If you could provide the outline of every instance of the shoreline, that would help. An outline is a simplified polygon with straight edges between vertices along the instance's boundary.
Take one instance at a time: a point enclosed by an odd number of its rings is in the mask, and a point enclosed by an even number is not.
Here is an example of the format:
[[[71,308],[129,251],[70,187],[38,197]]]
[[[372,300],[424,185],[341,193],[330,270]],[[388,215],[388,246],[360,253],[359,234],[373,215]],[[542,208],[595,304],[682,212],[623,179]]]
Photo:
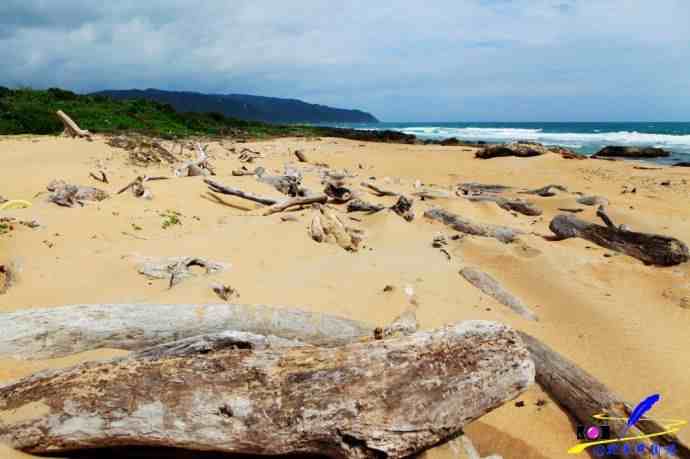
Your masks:
[[[209,141],[208,152],[219,182],[260,195],[280,196],[273,188],[251,176],[233,176],[231,170],[261,166],[272,174],[282,174],[285,165],[303,170],[305,187],[320,189],[320,165],[355,176],[348,180],[367,201],[389,206],[395,198],[375,196],[357,185],[365,180],[404,195],[428,189],[449,192],[449,198],[414,200],[415,219],[409,223],[392,212],[353,215],[338,211],[364,232],[366,249],[351,254],[334,244],[318,243],[309,238],[310,208],[288,213],[298,221],[282,221],[281,215],[261,216],[261,206],[226,195],[222,204],[209,198],[201,176],[149,182],[153,200],[115,192],[138,175],[171,175],[173,164],[132,165],[127,150],[110,147],[100,135],[92,142],[48,136],[0,137],[0,194],[7,199],[29,199],[33,207],[10,212],[16,217],[40,219],[41,228],[17,227],[0,238],[0,265],[17,260],[22,266],[18,281],[0,299],[0,312],[83,303],[218,303],[209,283],[225,283],[238,290],[240,303],[284,305],[340,315],[374,324],[387,324],[409,304],[406,288],[413,290],[421,329],[428,330],[459,320],[479,319],[502,322],[538,337],[632,402],[659,391],[663,401],[654,411],[655,417],[683,417],[690,413],[690,403],[685,395],[690,354],[685,347],[690,311],[683,303],[690,297],[690,269],[687,263],[667,268],[655,267],[580,239],[549,241],[549,222],[564,208],[583,208],[577,217],[597,223],[596,207],[579,204],[576,192],[607,197],[612,220],[641,231],[675,237],[687,243],[690,232],[690,169],[666,167],[639,170],[637,161],[572,160],[553,153],[528,158],[504,157],[485,160],[475,158],[475,147],[366,142],[339,138],[285,138],[237,143],[231,139]],[[568,416],[536,384],[516,400],[525,402],[521,408],[510,401],[465,428],[482,455],[500,454],[506,459],[537,459],[566,456],[565,451],[577,441]],[[148,280],[136,271],[136,256],[184,256],[203,256],[233,265],[227,271],[212,277],[197,276],[170,289],[165,280]],[[515,215],[490,202],[473,202],[454,192],[459,183],[502,184],[527,191],[555,183],[569,190],[549,197],[527,196],[544,213],[540,216]],[[509,245],[491,238],[466,235],[454,241],[456,231],[422,216],[432,206],[440,206],[474,221],[514,227],[525,233]],[[539,315],[539,322],[528,321],[468,283],[458,273],[464,267],[477,267],[492,276]],[[46,201],[46,185],[55,178],[108,190],[110,199],[67,209]],[[88,359],[122,355],[122,351],[104,350],[63,359],[26,362],[0,361],[0,378],[5,382],[47,368],[69,365]],[[423,453],[425,459],[452,458],[453,450],[447,443]],[[439,233],[445,235],[450,259],[431,243]],[[180,223],[163,228],[167,210],[179,212]],[[239,159],[243,148],[262,153],[249,164]],[[103,185],[88,176],[102,169],[111,182]],[[300,164],[293,155],[302,150],[310,162]],[[679,439],[690,441],[690,429],[679,431]],[[185,145],[185,155],[193,159],[195,152]]]

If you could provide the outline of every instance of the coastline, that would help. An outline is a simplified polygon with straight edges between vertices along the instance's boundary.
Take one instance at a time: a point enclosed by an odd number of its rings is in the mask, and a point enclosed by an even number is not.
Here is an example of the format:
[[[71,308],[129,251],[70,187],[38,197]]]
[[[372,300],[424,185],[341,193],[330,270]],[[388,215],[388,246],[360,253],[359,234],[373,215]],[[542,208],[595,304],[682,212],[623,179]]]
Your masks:
[[[638,400],[655,391],[664,395],[656,417],[681,417],[690,411],[686,392],[690,354],[685,347],[690,310],[683,306],[690,295],[690,267],[686,264],[668,268],[653,267],[579,239],[547,241],[549,220],[562,208],[583,207],[579,217],[594,223],[596,207],[579,205],[574,194],[528,198],[545,211],[539,218],[512,214],[489,202],[473,202],[460,198],[414,201],[415,220],[409,223],[389,212],[358,216],[369,249],[351,254],[333,245],[314,243],[307,233],[311,210],[294,212],[297,222],[281,221],[280,216],[258,217],[259,206],[227,196],[225,206],[204,197],[207,190],[199,177],[152,182],[153,200],[146,201],[115,191],[138,175],[170,175],[169,166],[131,166],[125,150],[109,147],[101,136],[93,142],[44,136],[0,137],[0,194],[9,199],[29,199],[33,205],[29,209],[10,211],[15,216],[40,219],[43,229],[18,228],[0,238],[0,264],[15,260],[22,264],[19,281],[0,298],[0,312],[67,304],[124,302],[217,303],[209,282],[226,282],[239,290],[241,303],[305,307],[378,324],[387,323],[407,306],[405,287],[414,288],[421,328],[427,330],[458,320],[479,319],[500,321],[535,335],[583,367],[628,400]],[[305,168],[305,184],[314,190],[321,185],[316,166],[297,164],[292,153],[300,149],[313,161],[356,174],[353,184],[376,176],[375,183],[401,193],[413,193],[416,184],[450,191],[462,182],[492,183],[532,189],[555,183],[577,192],[606,196],[613,219],[642,231],[673,236],[687,242],[690,231],[690,169],[660,166],[656,169],[639,169],[636,161],[567,160],[553,153],[531,158],[476,159],[473,147],[370,142],[327,138],[285,138],[237,144],[230,140],[210,141],[208,152],[218,172],[218,180],[263,195],[271,188],[251,177],[232,177],[231,171],[244,165],[230,149],[248,148],[264,154],[257,163],[272,173],[281,173],[285,163]],[[482,454],[499,453],[506,459],[567,457],[565,451],[577,440],[567,416],[536,385],[523,395],[524,408],[509,402],[465,428]],[[170,289],[164,281],[149,282],[136,272],[132,259],[136,256],[202,256],[231,263],[233,268],[212,279],[198,277]],[[527,233],[516,243],[504,244],[494,239],[468,236],[449,244],[450,261],[431,245],[435,234],[453,235],[455,231],[423,217],[423,211],[436,204],[477,221],[515,227]],[[457,271],[466,266],[479,266],[532,307],[541,319],[536,323],[525,320],[463,280]],[[69,209],[45,202],[45,186],[54,179],[103,188],[113,194],[109,200]],[[44,368],[68,365],[87,358],[123,355],[122,351],[106,350],[53,361],[0,361],[2,383]],[[162,229],[161,214],[170,208],[180,213],[182,224]],[[451,446],[443,445],[422,454],[427,459],[454,457]],[[89,178],[89,172],[104,170],[112,182],[106,186]],[[378,198],[362,192],[369,201],[390,205],[391,198]],[[688,428],[678,436],[688,443]],[[384,285],[394,285],[393,292],[383,292]]]

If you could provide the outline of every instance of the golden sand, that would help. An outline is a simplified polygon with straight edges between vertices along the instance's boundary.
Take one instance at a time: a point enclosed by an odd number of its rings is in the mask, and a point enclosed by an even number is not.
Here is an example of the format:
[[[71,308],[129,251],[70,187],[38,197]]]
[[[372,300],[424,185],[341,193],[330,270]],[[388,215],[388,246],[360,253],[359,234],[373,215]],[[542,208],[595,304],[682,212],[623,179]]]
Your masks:
[[[63,138],[25,136],[0,138],[0,194],[8,199],[25,199],[33,202],[32,208],[4,212],[21,218],[38,218],[44,229],[20,227],[0,238],[0,263],[16,262],[21,268],[18,282],[0,299],[0,312],[81,303],[160,303],[219,302],[209,286],[211,282],[227,283],[239,291],[241,303],[281,305],[333,313],[378,324],[386,324],[407,306],[405,287],[414,289],[421,326],[426,329],[461,320],[484,319],[504,322],[537,336],[633,403],[652,393],[661,393],[662,400],[654,410],[654,417],[690,417],[690,352],[687,348],[690,321],[688,264],[670,268],[651,267],[625,255],[603,256],[612,252],[580,239],[552,242],[540,236],[549,234],[548,223],[561,207],[585,207],[579,217],[596,222],[595,208],[576,204],[574,194],[529,198],[545,211],[541,217],[514,216],[490,202],[475,203],[459,198],[415,202],[416,219],[410,224],[389,211],[369,216],[358,214],[354,225],[366,230],[365,249],[355,253],[312,241],[307,232],[312,210],[294,212],[297,222],[282,222],[279,214],[262,218],[256,204],[225,195],[226,206],[207,198],[207,188],[199,177],[149,182],[154,198],[150,201],[113,193],[138,175],[170,175],[170,166],[136,167],[128,164],[127,151],[109,147],[101,138],[93,142]],[[635,230],[670,235],[690,243],[690,168],[635,169],[636,163],[564,159],[554,154],[529,159],[507,158],[477,160],[471,148],[366,143],[336,139],[307,140],[294,138],[235,145],[261,151],[266,157],[255,161],[272,173],[282,172],[283,164],[295,161],[292,151],[302,149],[311,160],[354,172],[353,185],[374,175],[378,186],[410,194],[416,181],[444,188],[467,181],[536,188],[557,182],[570,190],[605,196],[610,200],[609,213],[617,224],[625,223]],[[497,453],[507,459],[561,458],[576,439],[568,417],[535,386],[522,396],[524,408],[508,403],[465,428],[482,454]],[[473,237],[449,241],[450,260],[430,243],[438,232],[450,236],[455,232],[421,216],[430,205],[438,205],[476,221],[514,226],[528,232],[515,244],[503,244],[493,239]],[[138,256],[176,256],[193,255],[230,263],[232,268],[213,277],[198,276],[169,289],[166,281],[151,281],[138,274],[132,261]],[[464,266],[475,266],[489,273],[523,301],[540,317],[540,322],[528,322],[468,284],[457,272]],[[102,188],[114,195],[111,199],[79,208],[63,208],[46,202],[45,195],[36,196],[53,179]],[[228,141],[208,147],[220,182],[260,194],[281,196],[252,177],[232,177],[230,171],[241,166]],[[84,359],[123,354],[104,350],[52,361],[0,361],[0,379],[7,382],[43,368],[69,365]],[[181,223],[163,230],[161,212],[171,209],[181,213]],[[442,446],[424,453],[427,459],[456,456],[452,448]],[[88,173],[104,169],[110,180],[109,186],[92,180]],[[316,173],[306,173],[305,184],[312,189],[321,188]],[[393,205],[394,198],[377,198],[364,193],[368,201]],[[26,456],[0,450],[1,457],[18,458]],[[690,442],[690,428],[678,435]],[[624,186],[637,188],[636,193],[622,193]],[[382,292],[385,285],[395,286],[393,292]]]

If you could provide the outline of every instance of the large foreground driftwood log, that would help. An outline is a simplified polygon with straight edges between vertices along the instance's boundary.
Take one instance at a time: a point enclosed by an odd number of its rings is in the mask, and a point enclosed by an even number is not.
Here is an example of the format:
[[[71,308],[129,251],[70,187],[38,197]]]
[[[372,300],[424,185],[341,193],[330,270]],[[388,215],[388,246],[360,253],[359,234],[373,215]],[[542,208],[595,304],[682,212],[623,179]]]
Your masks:
[[[576,237],[583,238],[603,247],[632,256],[648,264],[660,266],[671,266],[686,262],[690,259],[690,254],[686,244],[675,238],[660,235],[630,231],[610,226],[602,226],[579,219],[572,215],[561,214],[554,217],[549,226],[552,232],[561,240]]]
[[[365,337],[373,336],[374,327],[353,320],[321,313],[261,305],[213,304],[202,305],[140,304],[107,304],[103,305],[76,305],[45,309],[24,310],[0,315],[0,358],[37,359],[53,358],[99,348],[111,348],[135,350],[183,338],[228,330],[241,331],[299,340],[316,345],[341,345]]]
[[[516,332],[504,325],[483,321],[472,321],[413,335],[356,343],[334,348],[305,347],[254,349],[251,342],[229,342],[230,348],[210,352],[203,346],[170,349],[106,362],[88,363],[64,370],[42,373],[0,388],[0,439],[15,448],[34,453],[57,453],[113,446],[164,446],[176,448],[265,455],[318,453],[337,458],[404,458],[459,435],[463,426],[523,392],[534,380],[534,365]]]
[[[90,140],[92,139],[92,134],[87,130],[82,129],[66,114],[62,110],[58,110],[56,114],[63,124],[64,128],[63,134],[72,137],[86,138]]]
[[[518,332],[531,355],[536,367],[536,381],[579,425],[587,425],[603,423],[591,417],[597,414],[605,414],[611,417],[618,417],[624,420],[610,420],[612,438],[620,438],[619,434],[625,428],[627,420],[634,406],[625,402],[594,377],[535,338],[523,332]],[[667,445],[673,443],[677,446],[677,457],[690,459],[690,449],[673,435],[662,435],[651,439],[656,442]],[[630,429],[627,436],[639,435],[640,433],[651,434],[665,430],[656,421],[642,420]],[[614,457],[637,457],[639,456],[619,454]],[[635,444],[641,440],[634,440]]]
[[[432,208],[424,213],[424,217],[434,220],[439,221],[452,228],[460,232],[472,235],[495,238],[502,242],[507,243],[514,241],[523,232],[519,230],[508,227],[473,222],[458,215],[452,213],[441,208]]]

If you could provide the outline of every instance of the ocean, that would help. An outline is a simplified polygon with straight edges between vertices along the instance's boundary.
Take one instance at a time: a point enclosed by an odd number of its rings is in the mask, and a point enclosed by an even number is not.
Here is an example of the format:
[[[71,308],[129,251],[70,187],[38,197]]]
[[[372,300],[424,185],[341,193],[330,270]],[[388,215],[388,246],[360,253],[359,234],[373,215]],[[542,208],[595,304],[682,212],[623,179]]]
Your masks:
[[[673,153],[671,157],[654,159],[660,163],[673,163],[679,161],[690,161],[690,122],[618,122],[610,123],[598,122],[594,123],[572,122],[519,123],[459,122],[427,123],[382,123],[367,124],[331,124],[331,126],[381,130],[390,129],[414,135],[422,139],[440,139],[455,137],[461,140],[480,141],[495,143],[506,143],[518,140],[528,140],[550,145],[557,145],[569,148],[581,153],[591,154],[608,145],[635,146],[652,146],[664,148]]]

